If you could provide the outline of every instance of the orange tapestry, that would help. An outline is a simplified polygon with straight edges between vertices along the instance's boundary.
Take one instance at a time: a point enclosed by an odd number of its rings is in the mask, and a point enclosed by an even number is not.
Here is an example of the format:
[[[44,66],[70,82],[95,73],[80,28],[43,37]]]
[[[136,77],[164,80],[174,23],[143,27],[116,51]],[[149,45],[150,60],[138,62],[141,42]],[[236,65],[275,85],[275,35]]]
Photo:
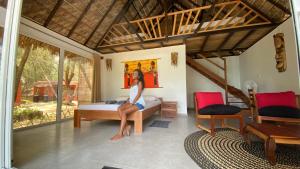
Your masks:
[[[157,59],[148,59],[150,60],[145,60],[129,61],[124,63],[124,88],[130,88],[133,78],[132,79],[132,74],[135,69],[139,69],[143,72],[144,76],[145,84],[145,88],[157,88],[159,87],[158,82],[157,62]]]

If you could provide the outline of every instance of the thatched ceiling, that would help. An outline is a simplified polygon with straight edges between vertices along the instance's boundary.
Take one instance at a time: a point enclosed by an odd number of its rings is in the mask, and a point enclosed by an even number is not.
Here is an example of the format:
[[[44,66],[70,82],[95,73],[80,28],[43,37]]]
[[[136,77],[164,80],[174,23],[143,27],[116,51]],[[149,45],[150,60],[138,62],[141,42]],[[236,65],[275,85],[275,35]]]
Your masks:
[[[149,43],[142,42],[124,45],[119,45],[103,48],[100,46],[106,42],[102,40],[112,27],[115,24],[163,14],[165,11],[169,12],[176,11],[225,2],[234,1],[232,0],[140,0],[23,0],[23,5],[22,16],[39,24],[49,29],[69,38],[90,48],[105,53],[118,52],[181,44],[187,43],[187,53],[203,53],[218,52],[223,56],[239,54],[251,46],[288,18],[290,17],[290,11],[289,0],[241,0],[241,1],[266,18],[272,23],[266,26],[262,26],[258,28],[246,29],[239,28],[232,31],[227,31],[204,34],[174,38],[160,40]],[[206,20],[217,12],[213,10],[212,12],[205,12],[199,21]],[[225,9],[219,14],[224,16],[229,9]],[[163,26],[169,24],[166,20]]]

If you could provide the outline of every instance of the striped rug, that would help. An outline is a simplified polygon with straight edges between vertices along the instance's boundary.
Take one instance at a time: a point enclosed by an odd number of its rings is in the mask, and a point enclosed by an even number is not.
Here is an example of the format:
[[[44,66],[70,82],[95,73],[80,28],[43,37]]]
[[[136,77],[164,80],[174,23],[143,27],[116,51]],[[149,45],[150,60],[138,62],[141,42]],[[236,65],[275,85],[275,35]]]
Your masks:
[[[299,146],[291,145],[288,146],[284,145],[277,145],[276,153],[277,157],[277,164],[273,166],[266,160],[264,152],[264,146],[263,142],[256,141],[249,145],[244,141],[241,135],[237,132],[233,130],[229,129],[218,129],[215,137],[210,136],[207,132],[200,131],[193,133],[186,138],[184,143],[185,149],[189,156],[203,169],[221,169],[219,168],[234,169],[238,168],[241,169],[252,169],[256,168],[271,169],[290,169],[296,168],[300,169],[300,150]]]

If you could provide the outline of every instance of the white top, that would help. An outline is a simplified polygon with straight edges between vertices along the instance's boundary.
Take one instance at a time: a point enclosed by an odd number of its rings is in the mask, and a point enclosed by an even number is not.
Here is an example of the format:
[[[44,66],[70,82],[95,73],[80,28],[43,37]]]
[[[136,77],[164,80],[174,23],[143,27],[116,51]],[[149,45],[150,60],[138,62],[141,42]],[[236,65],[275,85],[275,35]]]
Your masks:
[[[130,90],[130,101],[129,99],[130,103],[134,103],[133,102],[138,93],[138,85],[135,85],[131,87]],[[137,101],[136,103],[138,103],[144,106],[145,106],[145,102],[143,97],[142,94],[141,95]]]

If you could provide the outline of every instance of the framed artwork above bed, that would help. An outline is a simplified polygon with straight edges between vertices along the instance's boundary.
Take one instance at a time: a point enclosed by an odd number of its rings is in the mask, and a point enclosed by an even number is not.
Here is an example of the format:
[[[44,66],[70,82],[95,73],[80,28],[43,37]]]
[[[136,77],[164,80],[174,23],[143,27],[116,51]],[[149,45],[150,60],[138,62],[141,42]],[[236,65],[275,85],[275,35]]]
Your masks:
[[[142,60],[128,61],[124,62],[124,88],[126,89],[130,88],[133,78],[132,79],[132,74],[135,69],[139,69],[143,72],[145,83],[145,88],[159,88],[158,77],[158,71],[157,63],[158,59],[150,59],[146,60]]]

